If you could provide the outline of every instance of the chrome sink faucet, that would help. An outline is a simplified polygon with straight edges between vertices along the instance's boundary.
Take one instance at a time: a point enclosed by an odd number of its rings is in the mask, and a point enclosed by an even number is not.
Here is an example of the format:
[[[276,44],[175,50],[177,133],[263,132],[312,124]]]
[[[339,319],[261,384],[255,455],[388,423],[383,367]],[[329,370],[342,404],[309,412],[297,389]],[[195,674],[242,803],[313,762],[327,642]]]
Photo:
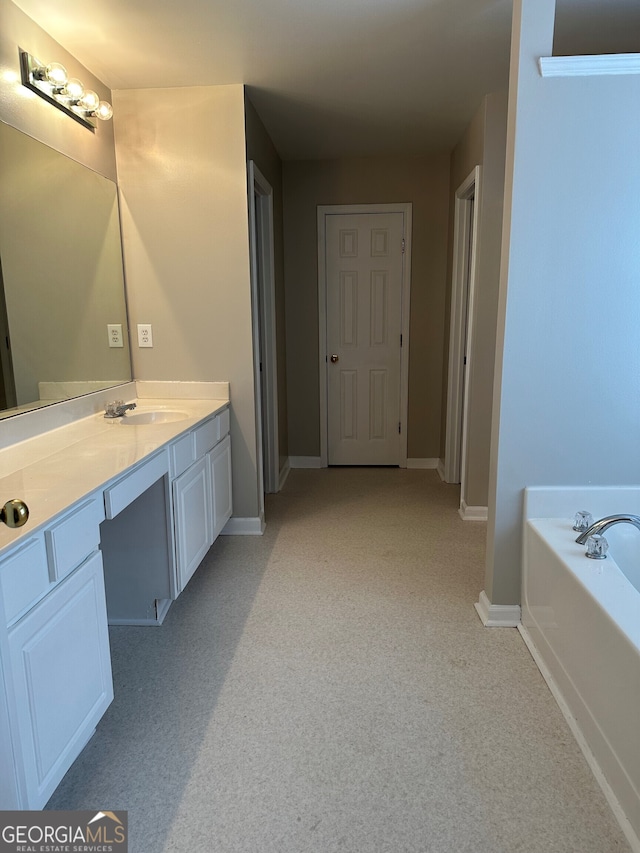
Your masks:
[[[136,409],[136,403],[126,404],[120,400],[105,404],[105,412],[104,417],[107,418],[112,419],[121,417],[125,415],[126,411]]]
[[[621,523],[630,523],[640,531],[640,516],[628,514],[618,514],[604,517],[594,523],[577,537],[575,541],[579,544],[584,545],[589,537],[596,534],[601,535],[613,525]]]

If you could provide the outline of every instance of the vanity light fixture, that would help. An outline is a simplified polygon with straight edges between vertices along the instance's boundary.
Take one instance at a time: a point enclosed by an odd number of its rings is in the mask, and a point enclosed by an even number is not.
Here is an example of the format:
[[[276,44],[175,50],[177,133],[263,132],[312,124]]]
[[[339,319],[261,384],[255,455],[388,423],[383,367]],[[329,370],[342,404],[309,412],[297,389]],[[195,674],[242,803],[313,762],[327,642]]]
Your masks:
[[[85,89],[81,81],[76,78],[69,78],[66,69],[59,63],[53,62],[46,65],[25,51],[20,50],[20,61],[22,84],[94,132],[97,125],[96,119],[107,120],[113,116],[113,107],[106,101],[102,101],[94,90]]]

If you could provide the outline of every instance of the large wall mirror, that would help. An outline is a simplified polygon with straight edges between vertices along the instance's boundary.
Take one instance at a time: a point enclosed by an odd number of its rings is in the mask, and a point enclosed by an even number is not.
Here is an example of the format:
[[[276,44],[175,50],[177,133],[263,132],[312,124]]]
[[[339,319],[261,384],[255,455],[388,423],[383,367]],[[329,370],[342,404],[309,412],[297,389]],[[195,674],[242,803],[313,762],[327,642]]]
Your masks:
[[[1,276],[0,307],[1,417],[132,380],[127,324],[117,191],[115,183],[10,126],[0,122],[0,260]],[[121,346],[114,346],[108,327],[121,325]]]

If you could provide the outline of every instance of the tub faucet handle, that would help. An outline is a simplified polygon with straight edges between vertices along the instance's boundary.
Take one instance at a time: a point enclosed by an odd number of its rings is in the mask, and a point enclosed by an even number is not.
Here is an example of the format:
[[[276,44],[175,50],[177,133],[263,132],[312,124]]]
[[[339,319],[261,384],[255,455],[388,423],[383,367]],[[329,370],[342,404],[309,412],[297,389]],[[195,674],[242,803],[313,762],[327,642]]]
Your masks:
[[[594,534],[589,536],[586,542],[587,547],[586,556],[592,559],[599,560],[606,559],[607,553],[609,546],[607,539],[602,535],[598,534]]]
[[[574,517],[574,523],[573,530],[580,533],[585,531],[594,523],[594,519],[591,513],[585,510],[577,512]]]

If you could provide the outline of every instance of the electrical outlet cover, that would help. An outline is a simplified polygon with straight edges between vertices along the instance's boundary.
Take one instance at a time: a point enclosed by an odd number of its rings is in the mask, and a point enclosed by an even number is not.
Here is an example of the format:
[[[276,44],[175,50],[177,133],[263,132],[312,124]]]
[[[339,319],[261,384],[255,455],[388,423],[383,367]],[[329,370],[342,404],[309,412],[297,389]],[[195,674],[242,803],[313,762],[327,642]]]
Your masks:
[[[138,334],[138,347],[153,347],[152,329],[151,324],[137,324]]]
[[[109,348],[121,348],[124,346],[122,329],[122,324],[108,324],[108,332]]]

